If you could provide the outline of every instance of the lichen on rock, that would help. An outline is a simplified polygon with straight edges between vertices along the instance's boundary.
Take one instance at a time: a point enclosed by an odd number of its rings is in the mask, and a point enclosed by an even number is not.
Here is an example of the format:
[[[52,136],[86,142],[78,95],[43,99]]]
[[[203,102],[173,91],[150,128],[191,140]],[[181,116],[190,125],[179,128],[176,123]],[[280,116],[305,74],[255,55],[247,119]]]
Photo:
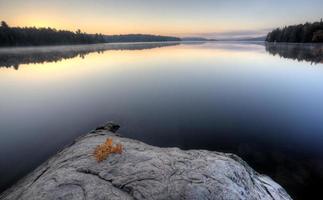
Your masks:
[[[122,152],[122,145],[120,144],[113,145],[113,140],[111,138],[107,138],[105,142],[104,143],[97,146],[94,151],[94,156],[98,162],[100,162],[106,159],[109,155],[114,153],[121,154]]]

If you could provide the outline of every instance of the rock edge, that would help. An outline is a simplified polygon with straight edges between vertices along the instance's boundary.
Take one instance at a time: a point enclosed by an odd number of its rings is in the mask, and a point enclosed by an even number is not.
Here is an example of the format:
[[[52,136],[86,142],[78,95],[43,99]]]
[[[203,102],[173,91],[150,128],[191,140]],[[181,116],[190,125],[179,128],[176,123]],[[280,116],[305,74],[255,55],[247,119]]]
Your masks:
[[[195,200],[200,199],[217,199],[234,200],[241,199],[250,200],[263,199],[288,200],[292,199],[283,188],[267,176],[259,174],[240,158],[233,154],[214,152],[203,150],[191,150],[185,151],[178,148],[159,148],[131,139],[121,137],[113,133],[120,127],[113,123],[109,123],[75,140],[72,144],[55,155],[13,186],[0,195],[1,200],[21,199],[26,200],[59,199],[79,200],[84,199],[109,199],[113,200],[154,199],[172,199],[176,200],[181,199]],[[124,149],[123,153],[110,155],[106,160],[98,163],[93,156],[94,148],[105,141],[110,136],[114,141],[123,145]]]

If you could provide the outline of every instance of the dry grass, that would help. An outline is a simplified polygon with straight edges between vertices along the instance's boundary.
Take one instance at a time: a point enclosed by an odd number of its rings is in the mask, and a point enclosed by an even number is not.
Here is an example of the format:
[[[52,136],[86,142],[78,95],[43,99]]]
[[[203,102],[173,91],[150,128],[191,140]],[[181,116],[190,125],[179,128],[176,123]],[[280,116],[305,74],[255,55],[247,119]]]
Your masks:
[[[107,139],[104,144],[99,145],[95,148],[94,155],[94,156],[98,162],[100,162],[106,159],[110,154],[115,153],[121,154],[122,152],[123,146],[120,144],[113,145],[113,140],[111,138],[107,138]]]

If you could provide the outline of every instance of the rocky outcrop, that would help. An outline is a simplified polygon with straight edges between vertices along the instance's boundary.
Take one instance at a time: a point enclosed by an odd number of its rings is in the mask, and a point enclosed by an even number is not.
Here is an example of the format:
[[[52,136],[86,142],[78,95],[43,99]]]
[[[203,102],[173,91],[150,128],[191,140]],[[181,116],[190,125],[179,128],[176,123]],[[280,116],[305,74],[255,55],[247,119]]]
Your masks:
[[[138,141],[118,136],[110,131],[115,131],[118,127],[110,123],[105,126],[99,128],[86,135],[79,138],[71,145],[67,147],[2,194],[0,199],[7,200],[12,199],[16,200],[65,199],[71,200],[92,199],[98,200],[103,199],[119,199],[123,200],[132,199],[219,199],[232,200],[243,199],[247,200],[260,199],[275,199],[284,200],[291,199],[284,189],[268,177],[257,173],[236,155],[202,150],[194,150],[184,151],[177,148],[160,148],[148,145]],[[112,154],[105,160],[98,163],[93,156],[93,152],[96,146],[103,143],[108,137],[112,138],[115,142],[123,145],[123,154]]]

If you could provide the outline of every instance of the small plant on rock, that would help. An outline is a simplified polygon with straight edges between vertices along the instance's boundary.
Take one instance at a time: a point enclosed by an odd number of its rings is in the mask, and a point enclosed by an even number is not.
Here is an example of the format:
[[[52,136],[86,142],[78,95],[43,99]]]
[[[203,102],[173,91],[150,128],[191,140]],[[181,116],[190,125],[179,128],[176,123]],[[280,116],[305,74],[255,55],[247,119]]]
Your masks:
[[[110,154],[115,153],[121,154],[123,149],[123,146],[120,144],[113,145],[113,140],[111,138],[107,138],[107,140],[102,144],[97,146],[94,151],[94,156],[98,162],[100,162],[106,159]]]

